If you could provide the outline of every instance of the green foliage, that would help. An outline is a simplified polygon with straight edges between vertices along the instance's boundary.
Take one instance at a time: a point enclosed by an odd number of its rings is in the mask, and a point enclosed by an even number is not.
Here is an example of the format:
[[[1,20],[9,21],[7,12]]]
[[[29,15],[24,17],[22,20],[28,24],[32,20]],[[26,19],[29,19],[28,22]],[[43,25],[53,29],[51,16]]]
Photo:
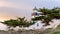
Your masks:
[[[18,17],[18,18],[14,20],[15,19],[11,19],[3,22],[5,24],[11,27],[14,27],[18,26],[23,27],[21,26],[25,27],[28,27],[33,24],[35,23],[31,22],[28,22],[25,18],[25,17],[22,18]]]
[[[60,34],[60,31],[56,31],[58,32],[54,32],[51,34]]]
[[[18,26],[23,27],[21,26],[25,27],[29,27],[29,26],[34,24],[35,22],[35,21],[39,20],[43,21],[41,22],[46,24],[44,25],[49,25],[49,22],[53,19],[60,19],[60,9],[59,8],[55,8],[51,9],[41,8],[43,9],[39,9],[36,11],[42,12],[42,16],[39,16],[34,18],[33,17],[31,21],[27,21],[24,16],[23,18],[17,17],[17,19],[13,20],[15,19],[11,19],[3,22],[5,24],[11,27],[14,27]],[[32,21],[33,21],[33,22],[32,23]]]
[[[4,24],[7,24],[9,26],[13,26],[14,27],[19,25],[19,22],[20,21],[11,19],[4,22]]]
[[[38,9],[39,12],[42,12],[42,16],[36,17],[35,18],[32,18],[33,21],[42,20],[42,23],[45,23],[46,25],[49,25],[49,23],[52,19],[60,19],[60,9],[59,8],[47,9],[46,8],[42,8],[42,9],[41,8],[40,9]],[[45,15],[43,16],[43,15]],[[43,19],[43,20],[42,19]]]
[[[60,25],[58,25],[56,29],[60,29]]]

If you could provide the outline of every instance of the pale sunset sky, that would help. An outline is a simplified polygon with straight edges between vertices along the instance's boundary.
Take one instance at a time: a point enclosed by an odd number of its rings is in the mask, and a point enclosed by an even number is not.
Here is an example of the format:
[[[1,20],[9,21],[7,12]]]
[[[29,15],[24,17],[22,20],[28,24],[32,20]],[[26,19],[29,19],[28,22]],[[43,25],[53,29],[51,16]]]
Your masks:
[[[32,18],[31,17],[31,13],[33,12],[33,8],[35,7],[35,4],[37,8],[42,8],[43,7],[47,8],[60,7],[60,0],[0,0],[0,21],[1,21],[9,19],[13,19],[17,17],[15,16],[20,17],[24,17],[24,16],[28,19]]]

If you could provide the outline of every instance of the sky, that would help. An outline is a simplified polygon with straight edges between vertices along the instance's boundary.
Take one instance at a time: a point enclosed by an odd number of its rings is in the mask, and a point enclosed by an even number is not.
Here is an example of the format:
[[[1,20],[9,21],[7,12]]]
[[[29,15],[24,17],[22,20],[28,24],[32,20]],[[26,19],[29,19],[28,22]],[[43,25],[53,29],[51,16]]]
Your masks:
[[[60,7],[60,0],[0,0],[0,21],[2,21],[10,19],[15,19],[17,17],[24,17],[24,15],[27,19],[31,19],[31,15],[33,11],[33,9],[36,5],[37,8],[44,8],[42,7],[49,8]],[[0,30],[3,29],[5,29],[6,26],[4,24],[4,27],[1,26],[3,26],[0,22]]]
[[[17,17],[24,17],[24,15],[27,19],[31,19],[31,15],[33,11],[33,9],[36,5],[37,8],[43,8],[43,7],[47,8],[60,7],[60,0],[0,0],[0,21],[11,19],[15,19]]]

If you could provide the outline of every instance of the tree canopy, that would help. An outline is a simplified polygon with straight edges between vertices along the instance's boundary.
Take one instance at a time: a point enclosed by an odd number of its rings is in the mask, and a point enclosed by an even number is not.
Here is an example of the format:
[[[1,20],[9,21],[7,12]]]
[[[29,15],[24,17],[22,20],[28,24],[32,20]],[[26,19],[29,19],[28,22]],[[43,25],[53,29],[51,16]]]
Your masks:
[[[60,8],[56,7],[56,8],[51,9],[41,8],[43,9],[40,8],[36,11],[41,12],[42,12],[42,16],[39,16],[31,19],[34,21],[39,20],[42,20],[42,23],[45,23],[45,25],[49,25],[49,22],[53,19],[60,19]],[[44,16],[43,17],[43,15],[44,15]]]
[[[28,20],[24,18],[26,17],[20,18],[22,17],[17,17],[17,19],[12,19],[2,22],[5,24],[11,27],[15,27],[18,26],[23,27],[21,26],[25,27],[29,27],[29,26],[34,24],[35,22],[35,21],[39,20],[43,21],[41,22],[46,24],[44,25],[49,25],[49,22],[53,19],[60,19],[60,8],[57,7],[57,8],[50,9],[42,8],[37,9],[37,12],[42,12],[42,16],[34,17],[36,18],[30,18],[33,20],[29,21],[26,21]]]
[[[28,21],[26,20],[24,16],[23,18],[17,17],[17,19],[12,19],[2,22],[5,24],[11,27],[15,27],[18,26],[23,27],[21,26],[26,27],[27,27],[35,23],[32,23],[34,22]]]

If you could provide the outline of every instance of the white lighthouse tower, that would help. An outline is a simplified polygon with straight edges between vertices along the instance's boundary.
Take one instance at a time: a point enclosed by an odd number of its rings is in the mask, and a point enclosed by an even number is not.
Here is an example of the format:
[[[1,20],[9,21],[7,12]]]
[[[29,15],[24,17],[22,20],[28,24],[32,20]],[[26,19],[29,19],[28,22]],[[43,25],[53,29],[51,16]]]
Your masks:
[[[41,20],[38,20],[34,22],[37,22],[31,26],[30,25],[31,28],[40,29],[42,26],[43,28],[44,23],[43,25]],[[36,8],[36,5],[33,10],[32,17],[33,18],[37,17],[42,16],[42,12],[38,12],[40,11]]]
[[[34,9],[33,8],[32,18],[33,18],[37,17],[42,16],[42,12],[38,12],[40,11],[36,8],[36,5]]]

